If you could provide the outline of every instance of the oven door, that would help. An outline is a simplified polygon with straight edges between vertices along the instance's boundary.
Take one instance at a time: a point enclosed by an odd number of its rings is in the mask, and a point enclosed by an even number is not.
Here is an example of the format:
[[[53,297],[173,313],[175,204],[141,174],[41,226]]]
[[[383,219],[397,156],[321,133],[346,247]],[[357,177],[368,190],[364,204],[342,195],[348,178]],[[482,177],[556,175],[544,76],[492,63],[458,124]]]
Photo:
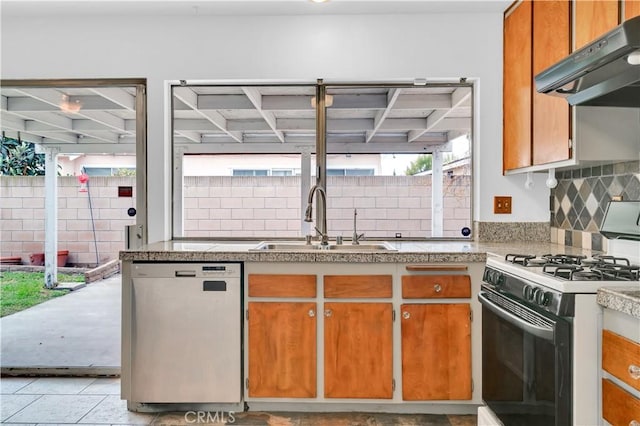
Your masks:
[[[482,305],[482,396],[484,401],[505,426],[514,425],[571,425],[571,410],[571,324],[565,319],[538,312],[510,298],[483,286],[478,298]]]

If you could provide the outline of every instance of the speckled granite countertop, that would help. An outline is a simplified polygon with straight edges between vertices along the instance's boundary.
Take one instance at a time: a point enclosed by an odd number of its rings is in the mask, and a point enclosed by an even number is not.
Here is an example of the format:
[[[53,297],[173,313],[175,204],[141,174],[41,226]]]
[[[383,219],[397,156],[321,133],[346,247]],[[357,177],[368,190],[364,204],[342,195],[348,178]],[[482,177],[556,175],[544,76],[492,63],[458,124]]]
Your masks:
[[[598,290],[597,297],[597,303],[607,308],[621,312],[634,317],[640,320],[640,283],[636,288],[609,287],[604,287]]]
[[[398,251],[362,251],[352,250],[341,252],[332,250],[284,251],[252,251],[261,241],[194,241],[174,240],[150,244],[140,249],[120,252],[120,260],[127,261],[241,261],[266,262],[333,262],[344,263],[348,262],[369,263],[460,262],[485,262],[487,255],[498,255],[503,256],[508,253],[529,253],[538,254],[553,253],[582,254],[589,256],[591,251],[573,247],[548,243],[511,242],[507,243],[480,243],[465,241],[418,242],[414,241],[386,241]],[[374,241],[367,241],[362,244],[369,244]]]

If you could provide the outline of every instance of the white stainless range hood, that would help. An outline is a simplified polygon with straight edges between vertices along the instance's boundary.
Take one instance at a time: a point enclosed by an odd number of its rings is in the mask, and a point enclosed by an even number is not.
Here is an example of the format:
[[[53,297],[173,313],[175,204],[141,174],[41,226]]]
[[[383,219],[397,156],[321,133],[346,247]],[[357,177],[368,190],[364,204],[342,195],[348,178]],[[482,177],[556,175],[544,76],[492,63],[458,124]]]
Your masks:
[[[571,54],[566,58],[535,76],[535,84],[538,92],[565,97],[570,105],[633,107],[640,107],[640,16],[628,20],[595,41]]]

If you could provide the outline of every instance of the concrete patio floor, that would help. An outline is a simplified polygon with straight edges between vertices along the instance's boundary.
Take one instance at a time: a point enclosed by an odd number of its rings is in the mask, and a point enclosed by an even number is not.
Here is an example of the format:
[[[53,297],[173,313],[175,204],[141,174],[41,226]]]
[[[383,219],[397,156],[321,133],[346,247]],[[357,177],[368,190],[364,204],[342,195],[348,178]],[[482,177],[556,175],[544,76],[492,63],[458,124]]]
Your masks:
[[[203,424],[258,426],[476,426],[476,415],[399,414],[369,413],[354,412],[348,413],[263,412],[172,412],[152,414],[130,412],[126,408],[126,402],[120,399],[120,378],[61,378],[5,377],[0,380],[0,423],[7,425],[27,425],[80,424],[85,426],[96,425],[180,425]],[[201,421],[197,416],[202,413]]]
[[[121,275],[118,274],[104,280],[91,283],[85,287],[70,293],[0,319],[0,336],[1,346],[0,365],[3,374],[27,373],[54,374],[107,375],[120,374]]]

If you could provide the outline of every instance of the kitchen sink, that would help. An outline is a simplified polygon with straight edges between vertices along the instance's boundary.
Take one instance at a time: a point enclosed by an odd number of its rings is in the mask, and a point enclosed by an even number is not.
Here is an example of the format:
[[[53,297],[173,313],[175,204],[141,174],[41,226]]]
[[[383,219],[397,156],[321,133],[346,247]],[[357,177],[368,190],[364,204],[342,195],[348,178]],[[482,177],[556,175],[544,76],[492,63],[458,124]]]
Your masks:
[[[330,244],[327,246],[323,246],[317,243],[309,245],[302,242],[262,242],[250,251],[293,251],[297,252],[312,251],[323,251],[348,252],[361,252],[384,251],[398,251],[392,246],[385,242],[373,242],[365,244],[354,245],[348,244]]]

